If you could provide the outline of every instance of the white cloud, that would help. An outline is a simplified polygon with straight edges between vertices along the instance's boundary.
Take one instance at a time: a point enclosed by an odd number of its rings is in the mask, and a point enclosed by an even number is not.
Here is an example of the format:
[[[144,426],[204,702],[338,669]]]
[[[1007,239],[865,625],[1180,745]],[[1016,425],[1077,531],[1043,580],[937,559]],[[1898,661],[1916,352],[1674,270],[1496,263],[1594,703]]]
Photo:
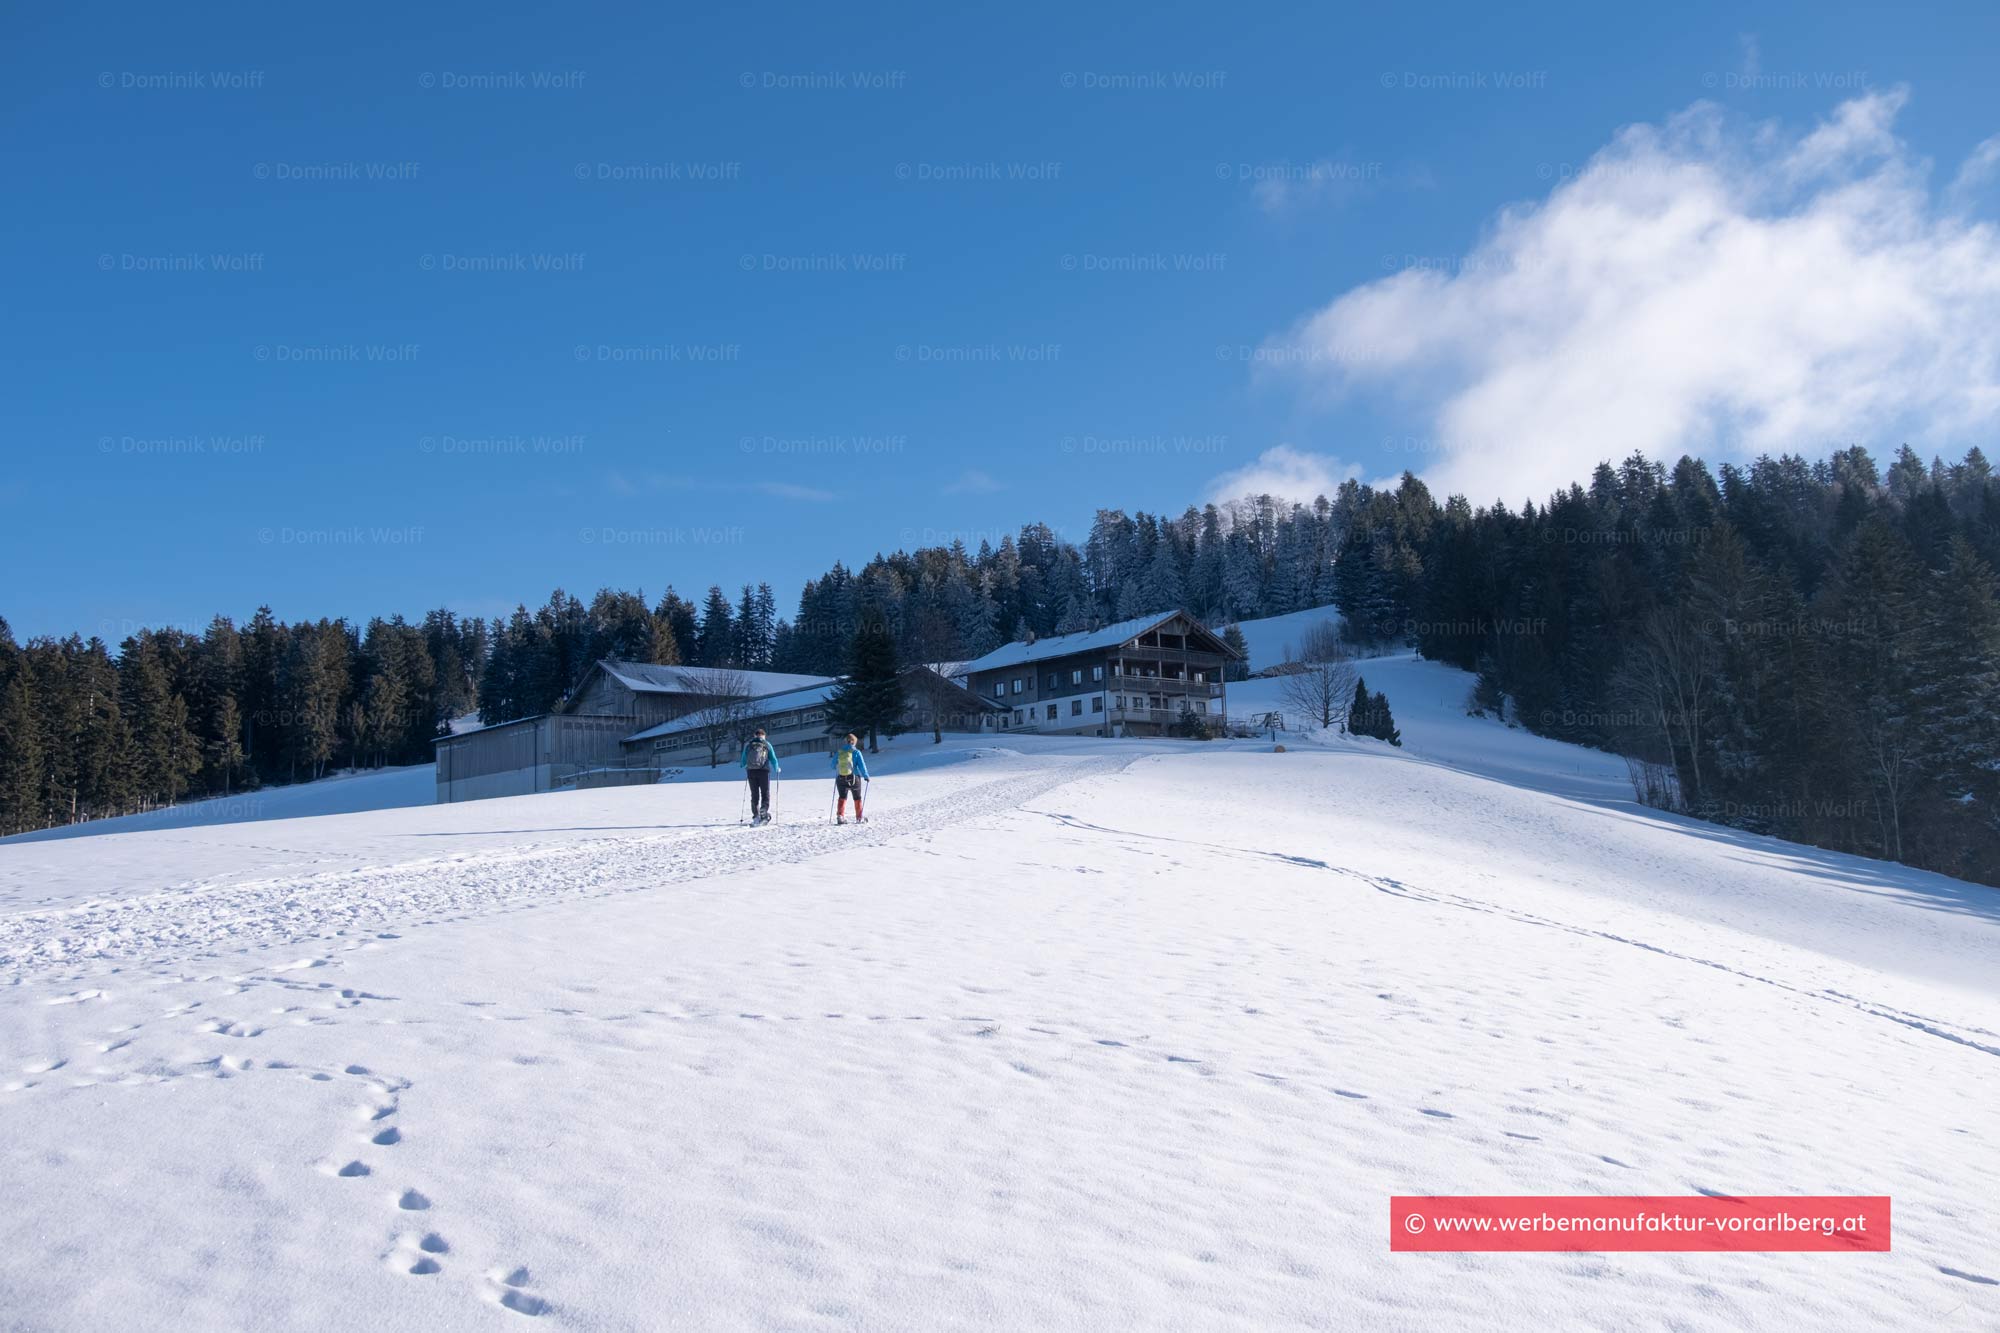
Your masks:
[[[1299,450],[1285,443],[1266,450],[1248,465],[1214,478],[1209,485],[1209,500],[1219,503],[1263,494],[1307,504],[1320,495],[1332,496],[1343,480],[1360,475],[1359,466],[1344,464],[1331,456]]]
[[[1003,489],[1003,484],[986,472],[978,469],[968,469],[957,478],[943,487],[943,494],[990,494]]]
[[[815,502],[829,502],[837,498],[832,491],[784,482],[764,482],[755,484],[754,489],[776,498]]]
[[[1984,140],[1974,148],[1961,165],[1947,193],[1947,201],[1955,210],[1962,211],[1971,206],[1977,194],[1991,182],[2000,168],[2000,135],[1994,135]]]
[[[1381,386],[1423,403],[1443,458],[1428,474],[1435,488],[1485,499],[1538,497],[1634,450],[1669,461],[1686,451],[1717,461],[1788,449],[1820,454],[1850,442],[1898,443],[1906,431],[1936,443],[1989,427],[2000,412],[2000,233],[1933,202],[1923,163],[1893,134],[1901,90],[1856,97],[1806,134],[1732,122],[1715,106],[1700,103],[1661,126],[1630,126],[1544,200],[1503,210],[1474,254],[1451,270],[1409,270],[1351,290],[1264,349],[1263,361],[1341,391]]]
[[[1220,174],[1250,183],[1252,196],[1264,212],[1278,216],[1314,205],[1342,206],[1387,191],[1433,189],[1436,183],[1428,168],[1419,164],[1390,169],[1381,161],[1364,160],[1345,148],[1338,154],[1305,162],[1219,163]]]

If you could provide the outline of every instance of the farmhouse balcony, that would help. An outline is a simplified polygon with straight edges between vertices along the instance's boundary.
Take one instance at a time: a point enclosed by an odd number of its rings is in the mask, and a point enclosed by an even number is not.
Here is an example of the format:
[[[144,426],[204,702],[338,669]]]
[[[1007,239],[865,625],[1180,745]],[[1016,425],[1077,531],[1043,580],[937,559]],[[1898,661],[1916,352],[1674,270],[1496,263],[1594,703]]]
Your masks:
[[[1179,697],[1221,698],[1224,686],[1218,681],[1200,682],[1170,677],[1124,674],[1119,674],[1108,677],[1108,687],[1129,692],[1154,693]]]

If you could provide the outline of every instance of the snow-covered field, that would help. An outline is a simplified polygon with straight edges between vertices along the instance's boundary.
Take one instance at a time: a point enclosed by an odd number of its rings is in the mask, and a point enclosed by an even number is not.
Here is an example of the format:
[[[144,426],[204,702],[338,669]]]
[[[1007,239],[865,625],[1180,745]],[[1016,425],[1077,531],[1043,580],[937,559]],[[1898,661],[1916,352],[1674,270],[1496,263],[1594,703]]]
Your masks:
[[[1005,748],[904,738],[882,756],[866,826],[831,827],[816,764],[790,762],[773,827],[741,829],[733,783],[696,782],[0,847],[0,1327],[484,1329],[532,1316],[566,1328],[1986,1328],[1999,1326],[2000,900],[1988,889],[1637,810],[1616,761],[1463,716],[1464,676],[1411,658],[1363,664],[1395,706],[1406,749],[1364,742],[1133,743],[1015,739]],[[1896,1242],[1891,1254],[1392,1255],[1391,1193],[1688,1194],[1891,1194]]]
[[[433,803],[436,791],[435,766],[428,764],[335,775],[315,781],[187,802],[150,812],[81,822],[0,839],[0,846],[127,833],[159,833],[272,820],[289,820],[321,815],[355,813]]]

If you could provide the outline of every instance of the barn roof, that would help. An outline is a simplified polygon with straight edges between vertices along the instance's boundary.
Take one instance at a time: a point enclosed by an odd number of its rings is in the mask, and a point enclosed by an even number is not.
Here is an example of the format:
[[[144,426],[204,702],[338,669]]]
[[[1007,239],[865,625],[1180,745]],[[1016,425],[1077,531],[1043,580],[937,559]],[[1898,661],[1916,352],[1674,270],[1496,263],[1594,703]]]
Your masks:
[[[1118,646],[1183,613],[1176,609],[1137,617],[1092,630],[1010,643],[961,666],[959,672],[968,676],[976,672],[1025,664],[1092,650]],[[1189,617],[1198,632],[1214,641],[1215,649],[1229,656],[1236,656],[1223,642]]]
[[[699,694],[711,692],[707,684],[714,675],[740,676],[750,695],[759,696],[784,690],[823,684],[831,678],[822,676],[764,671],[743,671],[633,662],[615,659],[603,659],[595,665],[621,684],[637,693],[658,694]]]
[[[746,699],[744,721],[750,723],[794,710],[824,703],[831,699],[844,682],[844,678],[830,678],[813,685]],[[903,669],[898,675],[906,680],[919,673],[932,677],[931,688],[947,692],[966,706],[985,711],[1005,711],[1001,707],[938,675],[932,667],[917,665]],[[625,737],[630,742],[700,729],[705,723],[698,715],[677,718]]]
[[[746,722],[825,702],[836,692],[841,683],[839,679],[822,679],[819,684],[744,699],[744,718]],[[625,737],[626,742],[647,739],[699,729],[707,724],[698,714],[674,719]]]

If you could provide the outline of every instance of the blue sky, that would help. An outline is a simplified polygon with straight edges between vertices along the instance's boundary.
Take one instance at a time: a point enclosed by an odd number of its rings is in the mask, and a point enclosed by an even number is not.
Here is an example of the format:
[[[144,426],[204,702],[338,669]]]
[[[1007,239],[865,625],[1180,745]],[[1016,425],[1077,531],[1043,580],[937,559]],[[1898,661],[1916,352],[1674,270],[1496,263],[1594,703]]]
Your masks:
[[[1417,471],[1516,503],[1599,454],[1896,444],[1906,430],[1946,450],[1980,435],[1993,395],[1938,388],[1936,370],[1990,389],[1991,264],[1994,15],[1692,5],[1626,11],[1170,6],[1099,15],[1077,6],[853,11],[770,5],[682,18],[655,6],[477,8],[47,7],[7,19],[6,251],[0,548],[15,633],[124,633],[271,606],[283,617],[417,613],[438,603],[489,616],[549,592],[770,580],[789,609],[803,577],[903,545],[998,536],[1036,519],[1079,537],[1099,505],[1174,511],[1238,487]],[[1867,338],[1813,342],[1872,282]],[[1706,205],[1693,236],[1664,225],[1683,189]],[[1763,316],[1717,307],[1749,281]],[[1856,378],[1883,386],[1861,400],[1826,389]]]

